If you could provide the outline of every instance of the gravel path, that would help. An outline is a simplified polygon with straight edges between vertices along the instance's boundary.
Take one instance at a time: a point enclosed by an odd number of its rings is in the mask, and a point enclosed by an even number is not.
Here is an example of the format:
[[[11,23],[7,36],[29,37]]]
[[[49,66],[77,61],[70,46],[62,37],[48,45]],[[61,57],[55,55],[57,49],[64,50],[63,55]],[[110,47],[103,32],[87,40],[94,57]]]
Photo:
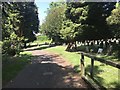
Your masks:
[[[81,79],[79,74],[74,72],[73,68],[70,63],[66,62],[62,57],[56,54],[52,54],[52,53],[41,50],[35,50],[33,51],[28,51],[33,53],[32,54],[35,56],[37,56],[31,60],[31,64],[27,65],[16,77],[7,84],[4,88],[86,88],[90,90],[91,89],[89,85],[84,82],[85,81]]]

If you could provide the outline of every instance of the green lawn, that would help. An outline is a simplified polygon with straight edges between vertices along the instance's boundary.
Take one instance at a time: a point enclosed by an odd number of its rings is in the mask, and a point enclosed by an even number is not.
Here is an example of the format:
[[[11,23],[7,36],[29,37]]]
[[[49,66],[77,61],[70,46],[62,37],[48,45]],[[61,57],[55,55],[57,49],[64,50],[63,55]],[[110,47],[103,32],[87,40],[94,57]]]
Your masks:
[[[95,65],[94,68],[94,79],[96,80],[93,80],[97,83],[98,83],[107,88],[116,88],[120,87],[120,82],[117,81],[120,81],[120,79],[118,75],[120,75],[120,70],[111,66],[98,62],[100,61],[95,61],[94,64]],[[69,52],[65,51],[65,48],[67,47],[61,46],[55,46],[57,47],[48,48],[44,50],[60,54],[62,56],[69,62],[75,66],[79,66],[80,63],[80,55],[76,52]],[[85,58],[85,65],[88,76],[89,75],[90,67],[90,58],[86,57]],[[78,68],[75,70],[79,70],[79,67]]]
[[[22,52],[21,52],[19,56],[15,56],[13,57],[5,55],[2,56],[2,81],[3,87],[5,85],[19,73],[24,67],[27,63],[29,63],[30,60],[32,55],[30,53]]]
[[[80,56],[80,55],[74,52],[69,52],[65,51],[65,48],[67,47],[61,46],[57,46],[55,47],[49,48],[45,49],[45,50],[56,53],[60,54],[62,56],[68,61],[74,65],[78,65],[79,64]]]
[[[49,43],[52,41],[47,38],[49,37],[42,35],[44,36],[40,35],[42,36],[37,36],[37,40],[30,44],[33,44],[31,45],[38,44],[42,44],[46,42]]]

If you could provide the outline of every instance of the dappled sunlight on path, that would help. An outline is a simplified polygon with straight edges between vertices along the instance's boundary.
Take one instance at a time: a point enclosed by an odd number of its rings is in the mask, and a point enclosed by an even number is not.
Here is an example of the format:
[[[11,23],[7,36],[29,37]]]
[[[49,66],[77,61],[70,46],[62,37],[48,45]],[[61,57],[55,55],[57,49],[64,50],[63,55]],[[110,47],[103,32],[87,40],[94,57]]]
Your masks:
[[[74,72],[73,67],[72,65],[63,59],[64,58],[56,54],[51,53],[46,51],[40,50],[28,51],[29,52],[31,52],[34,57],[33,59],[32,57],[31,63],[29,65],[28,64],[24,70],[22,70],[16,78],[7,84],[6,88],[87,88],[91,89],[91,87],[81,79],[79,74]]]

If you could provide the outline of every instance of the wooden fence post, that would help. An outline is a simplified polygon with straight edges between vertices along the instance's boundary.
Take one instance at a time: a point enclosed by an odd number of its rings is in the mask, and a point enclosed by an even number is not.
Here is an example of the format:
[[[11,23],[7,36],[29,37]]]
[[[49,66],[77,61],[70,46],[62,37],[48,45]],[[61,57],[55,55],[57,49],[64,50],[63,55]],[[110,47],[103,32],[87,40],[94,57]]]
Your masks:
[[[93,78],[93,74],[94,66],[94,60],[95,59],[91,58],[91,63],[90,74],[91,78]]]
[[[85,75],[85,71],[84,62],[84,55],[85,54],[81,53],[81,61],[80,59],[81,67],[81,76],[84,76]]]

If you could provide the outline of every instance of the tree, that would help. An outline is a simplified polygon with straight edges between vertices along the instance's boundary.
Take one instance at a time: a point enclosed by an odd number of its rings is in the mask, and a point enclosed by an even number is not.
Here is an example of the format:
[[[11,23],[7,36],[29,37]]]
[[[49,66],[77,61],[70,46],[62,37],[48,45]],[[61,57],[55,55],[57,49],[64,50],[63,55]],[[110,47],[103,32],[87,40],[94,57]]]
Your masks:
[[[116,38],[120,38],[120,3],[116,3],[116,8],[112,10],[112,12],[110,16],[106,19],[111,31],[112,31],[113,37],[114,38],[115,37]]]
[[[20,26],[19,27],[19,31],[18,29],[16,33],[19,37],[24,36],[24,40],[23,41],[25,45],[23,46],[26,46],[26,43],[29,42],[34,42],[32,41],[36,40],[35,33],[38,33],[39,29],[38,30],[39,24],[39,22],[37,9],[36,4],[35,6],[34,2],[25,2],[17,3],[17,2],[13,4],[17,7],[15,8],[18,9],[20,13],[20,17],[21,16],[19,19],[21,23],[19,24]]]
[[[34,32],[37,33],[38,31],[39,22],[38,17],[37,8],[35,4],[33,3],[35,2],[18,2],[20,3],[16,2],[3,2],[2,13],[3,11],[2,16],[3,16],[2,21],[2,30],[3,46],[3,53],[9,53],[9,49],[11,50],[11,45],[15,46],[14,47],[12,50],[14,50],[14,53],[16,49],[19,49],[17,48],[21,46],[20,44],[24,42],[24,43],[34,41],[36,39],[35,36]]]
[[[113,35],[112,38],[116,38],[116,39],[119,39],[119,43],[120,43],[120,3],[116,3],[116,8],[112,10],[112,12],[111,15],[106,19],[107,22],[108,23],[110,31],[110,29]],[[113,45],[114,47],[113,47],[115,51],[117,51],[115,52],[117,56],[120,58],[120,49],[119,49],[120,48],[120,45],[118,44],[118,45]],[[116,52],[117,52],[117,53]]]
[[[87,21],[88,25],[91,26],[93,31],[92,30],[91,36],[94,36],[90,38],[89,36],[89,38],[93,40],[103,39],[107,39],[111,37],[112,34],[111,33],[109,29],[108,28],[107,21],[106,23],[106,18],[111,14],[111,10],[115,9],[114,8],[114,4],[116,3],[112,3],[108,2],[110,3],[106,3],[102,2],[104,3],[89,3],[89,9]]]
[[[59,2],[53,3],[53,1],[50,5],[50,7],[47,12],[47,15],[44,22],[41,27],[41,29],[44,33],[45,34],[51,39],[52,39],[52,41],[56,43],[57,45],[57,43],[61,43],[62,41],[61,37],[60,36],[60,31],[62,27],[63,17],[64,12],[65,8],[65,3],[61,2]]]
[[[67,2],[67,8],[65,12],[65,18],[63,26],[61,31],[62,37],[70,43],[74,43],[75,44],[74,42],[79,41],[91,40],[106,39],[110,37],[111,35],[110,30],[109,32],[108,27],[106,21],[106,17],[108,17],[110,15],[111,11],[114,7],[114,3],[93,3],[85,2],[81,2],[69,1],[71,2]],[[71,48],[69,44],[68,43],[69,48]],[[69,50],[68,47],[67,49]]]
[[[68,47],[65,49],[68,51],[71,49],[69,48],[75,47],[76,49],[76,41],[82,40],[83,38],[83,28],[87,25],[85,24],[84,24],[86,20],[88,13],[88,7],[87,3],[81,2],[67,2],[67,8],[65,12],[65,17],[63,25],[61,30],[62,38],[64,38],[68,43]]]
[[[15,54],[16,51],[17,53],[17,48],[15,47],[17,46],[20,39],[18,39],[20,38],[16,36],[15,32],[18,27],[18,26],[15,25],[15,23],[19,23],[18,16],[19,15],[18,11],[13,9],[12,6],[13,8],[13,3],[11,3],[11,4],[7,2],[3,2],[2,13],[2,39],[3,43],[2,47],[3,45],[2,51],[3,49],[2,53],[5,53],[13,55]],[[15,46],[14,48],[10,46],[13,45]]]
[[[63,39],[67,44],[68,42],[68,46],[66,50],[70,50],[70,48],[74,45],[76,48],[76,41],[80,41],[85,42],[85,40],[89,40],[89,41],[93,40],[97,40],[106,39],[110,38],[112,35],[111,31],[108,28],[107,21],[106,23],[106,18],[111,14],[111,10],[115,9],[114,8],[114,3],[106,2],[102,3],[98,3],[82,2],[77,2],[73,0],[68,1],[70,2],[66,2],[65,12],[62,12],[62,14],[61,21],[60,19],[56,18],[56,16],[60,16],[56,13],[58,9],[59,11],[58,7],[62,6],[57,3],[51,3],[51,5],[49,9],[48,10],[47,16],[44,23],[43,23],[42,27],[41,27],[46,35],[53,39],[54,42],[59,41],[58,37]],[[55,24],[59,23],[59,26]],[[60,27],[59,29],[56,27]],[[58,22],[59,20],[60,20],[60,22]]]

